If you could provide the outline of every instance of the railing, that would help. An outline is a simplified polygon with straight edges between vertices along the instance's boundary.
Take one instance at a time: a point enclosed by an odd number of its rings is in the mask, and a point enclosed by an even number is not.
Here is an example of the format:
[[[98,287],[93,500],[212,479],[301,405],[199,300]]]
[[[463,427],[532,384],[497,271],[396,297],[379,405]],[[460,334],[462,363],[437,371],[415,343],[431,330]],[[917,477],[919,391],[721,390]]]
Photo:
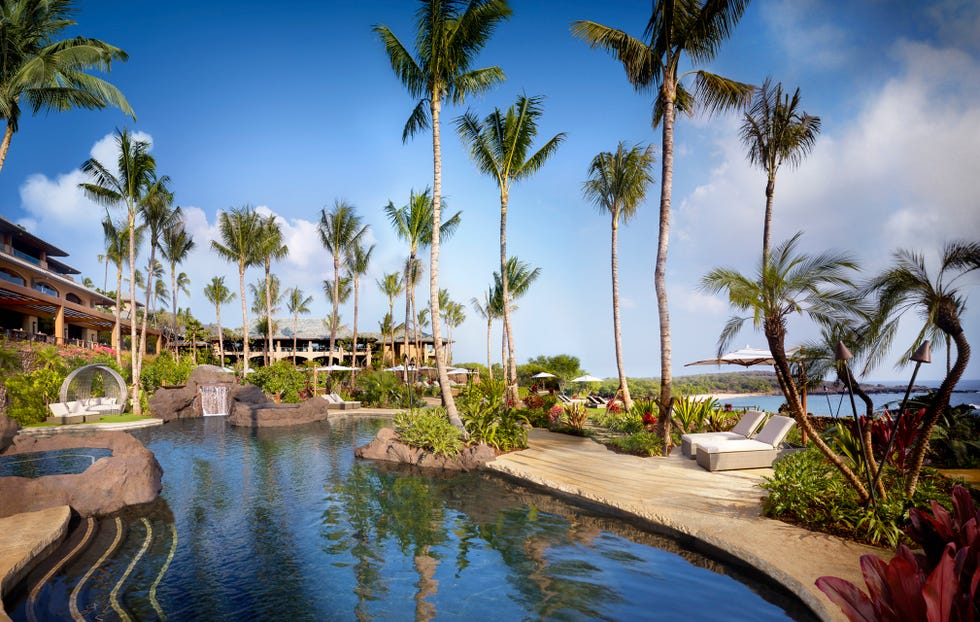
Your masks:
[[[54,345],[69,345],[91,350],[102,351],[108,353],[114,353],[114,350],[108,345],[99,342],[86,340],[75,338],[69,338],[65,339],[63,344],[58,344],[57,339],[55,337],[41,333],[29,333],[20,329],[2,329],[3,336],[7,339],[33,342]]]

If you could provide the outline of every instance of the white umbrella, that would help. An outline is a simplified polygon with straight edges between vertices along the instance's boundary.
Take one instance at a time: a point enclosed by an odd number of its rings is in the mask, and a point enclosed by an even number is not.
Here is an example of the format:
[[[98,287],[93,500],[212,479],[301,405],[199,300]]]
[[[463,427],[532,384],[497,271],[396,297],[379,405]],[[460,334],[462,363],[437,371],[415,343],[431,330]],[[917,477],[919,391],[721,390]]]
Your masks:
[[[457,368],[453,369],[446,370],[448,375],[466,375],[472,373],[470,370],[463,368]]]
[[[343,371],[350,371],[359,369],[360,368],[346,366],[337,364],[327,365],[329,366],[318,367],[314,369],[318,372]]]
[[[557,376],[553,374],[546,372],[541,372],[530,377],[533,378],[556,378]]]
[[[739,365],[744,367],[748,367],[756,365],[774,365],[774,360],[772,354],[768,349],[758,349],[745,346],[747,347],[727,353],[719,357],[692,362],[684,366],[703,365]],[[798,348],[793,348],[786,352],[790,359],[798,350]]]
[[[598,378],[589,374],[587,374],[576,378],[571,381],[574,382],[600,382],[603,380],[600,378]]]

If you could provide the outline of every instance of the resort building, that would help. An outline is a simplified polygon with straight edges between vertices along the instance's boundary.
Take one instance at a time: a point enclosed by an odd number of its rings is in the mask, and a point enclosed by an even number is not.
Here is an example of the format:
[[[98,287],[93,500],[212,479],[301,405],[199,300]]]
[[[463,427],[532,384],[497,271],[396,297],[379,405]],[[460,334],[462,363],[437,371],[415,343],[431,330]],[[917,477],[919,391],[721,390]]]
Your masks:
[[[79,271],[57,259],[69,254],[0,216],[0,327],[7,338],[19,338],[64,345],[69,344],[92,348],[104,344],[118,350],[120,343],[119,335],[113,330],[115,325],[114,307],[115,301],[74,281]],[[129,311],[124,311],[121,321],[121,331],[129,332]],[[157,330],[148,329],[148,334],[160,336]]]

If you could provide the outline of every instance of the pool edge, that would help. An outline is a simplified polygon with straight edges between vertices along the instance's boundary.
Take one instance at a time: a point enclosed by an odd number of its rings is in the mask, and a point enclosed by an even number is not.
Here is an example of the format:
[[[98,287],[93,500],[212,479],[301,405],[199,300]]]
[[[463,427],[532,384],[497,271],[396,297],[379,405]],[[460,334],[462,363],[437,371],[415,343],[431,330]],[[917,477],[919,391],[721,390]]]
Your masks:
[[[64,538],[67,532],[72,510],[68,504],[31,512],[16,514],[0,519],[0,622],[7,622],[11,619],[6,613],[3,601],[8,591],[22,579],[36,564],[47,556]]]

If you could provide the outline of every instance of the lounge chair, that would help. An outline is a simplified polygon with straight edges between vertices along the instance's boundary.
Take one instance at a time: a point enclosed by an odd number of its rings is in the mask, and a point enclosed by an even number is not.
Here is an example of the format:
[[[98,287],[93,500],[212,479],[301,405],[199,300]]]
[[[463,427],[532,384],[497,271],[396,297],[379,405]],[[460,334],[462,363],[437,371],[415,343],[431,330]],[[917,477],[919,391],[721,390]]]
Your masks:
[[[759,429],[766,417],[764,412],[750,410],[743,414],[740,420],[730,431],[724,432],[692,433],[682,435],[682,454],[692,459],[696,459],[698,445],[708,442],[727,440],[740,440],[752,438],[754,433]]]
[[[320,396],[328,402],[327,406],[328,410],[346,410],[357,409],[361,407],[361,403],[358,401],[345,401],[340,396],[335,393],[331,393]]]
[[[712,441],[697,445],[697,461],[700,466],[710,471],[761,468],[771,467],[773,462],[779,457],[781,444],[795,423],[792,418],[773,415],[754,439]]]
[[[588,407],[599,408],[606,408],[608,401],[600,396],[596,395],[589,395],[586,399]]]
[[[571,398],[564,394],[559,393],[556,395],[560,403],[561,402],[564,405],[581,404],[585,404],[587,400],[576,398]]]

